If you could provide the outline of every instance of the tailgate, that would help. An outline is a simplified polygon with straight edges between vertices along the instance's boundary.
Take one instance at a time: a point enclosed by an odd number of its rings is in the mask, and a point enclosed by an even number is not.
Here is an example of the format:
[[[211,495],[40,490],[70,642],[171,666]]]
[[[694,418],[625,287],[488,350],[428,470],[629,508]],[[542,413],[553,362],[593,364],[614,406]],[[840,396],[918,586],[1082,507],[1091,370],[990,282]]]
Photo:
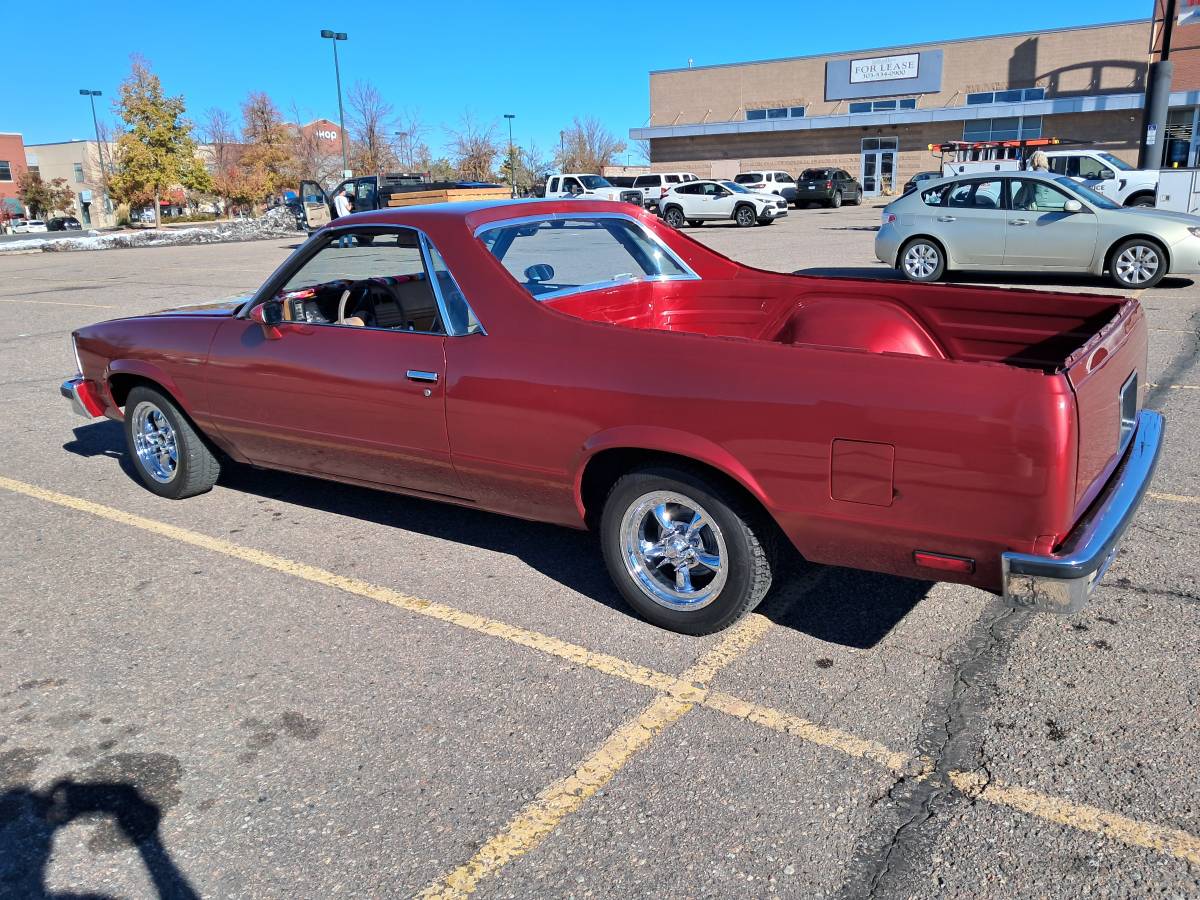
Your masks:
[[[1075,507],[1076,518],[1085,510],[1105,483],[1127,447],[1131,437],[1137,411],[1141,408],[1147,387],[1146,368],[1148,342],[1145,315],[1136,300],[1128,300],[1122,304],[1116,317],[1106,324],[1097,335],[1067,359],[1065,373],[1075,395],[1079,439]]]

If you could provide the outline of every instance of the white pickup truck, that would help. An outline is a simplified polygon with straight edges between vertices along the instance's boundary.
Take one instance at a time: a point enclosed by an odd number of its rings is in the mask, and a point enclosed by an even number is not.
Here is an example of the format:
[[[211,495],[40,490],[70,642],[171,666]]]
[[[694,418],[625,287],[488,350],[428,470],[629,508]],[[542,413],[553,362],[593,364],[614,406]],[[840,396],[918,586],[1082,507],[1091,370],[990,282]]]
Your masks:
[[[592,174],[557,173],[548,176],[544,196],[548,199],[578,197],[625,202],[643,206],[645,198],[642,190],[634,188],[623,188],[614,186],[603,177]]]
[[[1052,172],[1070,177],[1120,205],[1132,207],[1154,207],[1159,174],[1159,170],[1139,170],[1103,150],[1045,150]],[[944,162],[942,176],[965,174],[981,174],[986,172],[1020,170],[1021,162],[1015,159]]]

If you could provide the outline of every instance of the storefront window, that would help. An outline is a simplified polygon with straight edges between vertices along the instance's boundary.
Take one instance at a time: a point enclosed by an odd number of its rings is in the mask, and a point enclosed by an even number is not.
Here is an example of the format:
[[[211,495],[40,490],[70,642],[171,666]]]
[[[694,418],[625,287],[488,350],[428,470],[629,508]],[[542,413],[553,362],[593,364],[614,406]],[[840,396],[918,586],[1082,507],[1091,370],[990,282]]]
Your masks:
[[[968,93],[966,101],[968,105],[982,105],[996,103],[1025,102],[1045,99],[1045,88],[1038,87],[1036,88],[1014,89],[1000,91]]]
[[[898,100],[884,100],[853,102],[849,104],[849,113],[854,114],[915,109],[917,105],[917,98],[905,98]]]
[[[805,107],[797,106],[793,107],[779,107],[750,109],[746,110],[746,119],[751,121],[769,119],[797,118],[805,116]]]
[[[1025,117],[1006,117],[990,119],[980,119],[964,122],[963,139],[970,142],[1026,139],[1040,137],[1042,132],[1042,116],[1027,116]]]

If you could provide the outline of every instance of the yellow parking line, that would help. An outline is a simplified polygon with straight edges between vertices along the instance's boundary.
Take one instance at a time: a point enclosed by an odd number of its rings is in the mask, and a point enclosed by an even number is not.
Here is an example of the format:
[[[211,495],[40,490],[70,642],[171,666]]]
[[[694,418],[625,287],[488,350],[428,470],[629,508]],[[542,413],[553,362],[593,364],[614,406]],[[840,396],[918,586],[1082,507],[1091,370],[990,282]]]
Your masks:
[[[1200,390],[1200,385],[1174,384],[1170,385],[1166,385],[1165,387],[1170,390]],[[1147,385],[1152,388],[1157,388],[1161,386],[1160,384],[1151,382]]]
[[[116,307],[109,305],[80,303],[74,303],[58,301],[37,300],[25,298],[0,298],[0,302],[13,303],[27,303],[47,305],[54,305],[72,307],[104,309],[111,309]]]
[[[345,576],[89,501],[0,476],[0,488],[112,521],[393,606],[480,633],[487,634],[663,693],[636,719],[637,726],[627,724],[622,738],[609,737],[615,754],[625,739],[633,745],[630,756],[641,746],[638,728],[661,731],[677,706],[699,705],[852,757],[873,761],[898,773],[929,774],[929,761],[781,711],[740,699],[607,654],[596,653],[578,645]],[[985,783],[970,773],[953,772],[948,775],[955,788],[977,799],[1128,845],[1150,849],[1200,865],[1200,837],[995,781]],[[1200,498],[1150,492],[1153,498],[1198,504]],[[724,641],[710,652],[730,652]],[[750,616],[744,622],[758,622],[762,617]],[[738,628],[732,635],[748,636]],[[592,777],[590,769],[581,778]]]
[[[1146,495],[1154,499],[1172,502],[1187,503],[1195,504],[1200,502],[1200,497],[1150,491]]]
[[[1092,806],[1073,803],[1032,790],[984,778],[977,773],[949,772],[951,783],[964,794],[1031,815],[1040,819],[1098,835],[1126,844],[1168,854],[1200,866],[1200,838],[1182,830],[1160,826],[1133,819]]]
[[[569,775],[551,785],[512,818],[498,834],[487,841],[471,859],[424,889],[419,896],[425,900],[456,900],[472,894],[481,880],[495,874],[508,863],[538,847],[566,817],[580,809],[587,800],[600,790],[641,750],[648,746],[656,735],[685,716],[696,705],[661,693],[637,716],[619,727]],[[702,686],[761,639],[769,627],[769,621],[761,615],[753,614],[743,620],[681,676],[681,680]]]

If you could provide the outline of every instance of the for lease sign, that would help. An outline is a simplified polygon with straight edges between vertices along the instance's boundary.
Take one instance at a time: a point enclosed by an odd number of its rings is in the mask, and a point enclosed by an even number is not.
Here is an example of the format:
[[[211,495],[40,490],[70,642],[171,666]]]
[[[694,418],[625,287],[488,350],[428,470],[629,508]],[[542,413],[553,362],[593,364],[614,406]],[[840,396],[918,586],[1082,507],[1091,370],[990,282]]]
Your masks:
[[[916,78],[918,74],[919,53],[908,54],[860,59],[852,60],[850,64],[850,84]]]

